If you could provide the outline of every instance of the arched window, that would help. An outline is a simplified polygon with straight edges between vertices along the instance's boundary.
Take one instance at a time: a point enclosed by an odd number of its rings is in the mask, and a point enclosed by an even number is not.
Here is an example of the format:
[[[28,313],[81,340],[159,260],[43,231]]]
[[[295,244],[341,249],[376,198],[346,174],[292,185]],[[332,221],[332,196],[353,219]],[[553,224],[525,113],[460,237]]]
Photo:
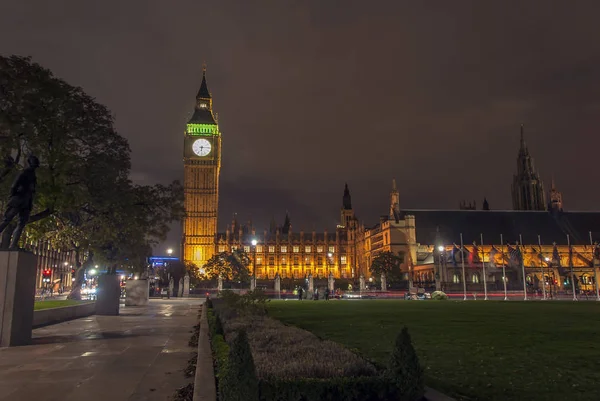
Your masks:
[[[472,278],[472,282],[474,283],[478,283],[480,282],[480,278],[479,273],[473,273]]]
[[[454,273],[453,278],[453,283],[460,283],[460,277],[458,273]]]

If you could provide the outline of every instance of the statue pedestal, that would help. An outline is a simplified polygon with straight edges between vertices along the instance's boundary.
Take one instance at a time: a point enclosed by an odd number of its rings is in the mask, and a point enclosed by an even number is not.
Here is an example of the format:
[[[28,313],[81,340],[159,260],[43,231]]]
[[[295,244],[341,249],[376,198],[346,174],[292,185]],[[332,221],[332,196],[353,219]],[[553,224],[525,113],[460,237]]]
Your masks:
[[[185,278],[184,276],[183,293],[183,297],[189,297],[190,291],[190,278],[188,274],[186,274]]]
[[[117,275],[100,275],[98,278],[98,283],[96,307],[96,315],[102,315],[115,316],[119,314],[119,308],[121,291],[120,286],[120,277]]]
[[[125,306],[143,306],[148,304],[149,298],[149,281],[144,279],[140,279],[138,280],[128,280],[126,283],[126,293]]]
[[[21,251],[7,251],[0,251],[0,347],[4,347],[20,345],[25,345],[31,342],[32,334],[33,313],[35,297],[36,263],[38,258],[29,252]]]

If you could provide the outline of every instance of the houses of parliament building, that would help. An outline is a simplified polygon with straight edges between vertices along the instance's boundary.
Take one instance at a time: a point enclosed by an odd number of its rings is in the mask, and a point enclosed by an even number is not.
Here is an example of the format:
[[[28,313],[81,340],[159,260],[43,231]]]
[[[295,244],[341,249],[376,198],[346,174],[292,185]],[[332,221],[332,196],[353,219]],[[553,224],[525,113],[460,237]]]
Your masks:
[[[241,224],[235,217],[224,232],[217,232],[219,181],[221,162],[221,132],[213,110],[212,97],[207,85],[205,69],[196,100],[195,109],[184,134],[184,169],[185,215],[183,226],[182,254],[185,261],[194,263],[200,269],[216,253],[244,249],[252,259],[258,278],[273,279],[277,273],[282,277],[304,278],[309,275],[358,281],[358,277],[370,278],[369,268],[375,256],[388,250],[399,256],[404,279],[423,286],[435,284],[447,290],[462,289],[466,282],[470,289],[477,289],[485,279],[489,287],[500,289],[506,281],[509,288],[523,288],[523,281],[533,288],[569,289],[573,280],[582,289],[593,287],[600,262],[600,255],[595,240],[600,240],[600,212],[564,212],[562,196],[553,183],[547,194],[526,143],[522,126],[516,171],[511,186],[513,210],[492,210],[486,199],[479,210],[474,203],[461,203],[458,210],[401,209],[400,194],[393,180],[389,196],[389,211],[370,227],[360,223],[355,214],[348,184],[344,187],[341,199],[339,224],[330,231],[308,232],[294,230],[289,214],[280,226],[273,221],[268,229],[258,231],[251,223]]]

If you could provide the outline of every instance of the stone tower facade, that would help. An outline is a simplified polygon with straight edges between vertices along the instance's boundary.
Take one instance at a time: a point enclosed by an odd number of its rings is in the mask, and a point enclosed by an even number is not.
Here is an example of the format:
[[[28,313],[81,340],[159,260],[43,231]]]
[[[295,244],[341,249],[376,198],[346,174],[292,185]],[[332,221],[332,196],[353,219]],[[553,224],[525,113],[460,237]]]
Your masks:
[[[535,170],[534,161],[529,152],[524,139],[523,125],[521,125],[521,131],[520,148],[517,160],[517,173],[513,176],[512,192],[513,210],[546,210],[547,204],[546,205],[545,193],[543,183]]]
[[[218,122],[213,113],[212,98],[206,84],[206,68],[204,68],[201,86],[197,95],[194,113],[188,122],[184,136],[184,195],[185,215],[183,225],[183,261],[194,263],[198,268],[202,268],[207,261],[214,255],[216,245],[219,190],[219,180],[221,164],[221,133],[218,126]]]

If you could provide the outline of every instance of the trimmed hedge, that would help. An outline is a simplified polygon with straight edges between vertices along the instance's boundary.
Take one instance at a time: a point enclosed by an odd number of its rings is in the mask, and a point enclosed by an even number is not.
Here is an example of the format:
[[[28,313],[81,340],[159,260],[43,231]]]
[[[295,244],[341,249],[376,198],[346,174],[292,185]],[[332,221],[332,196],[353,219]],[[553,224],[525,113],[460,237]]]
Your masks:
[[[420,400],[423,394],[423,372],[405,327],[397,338],[388,369],[374,376],[338,377],[323,379],[312,378],[288,379],[280,379],[273,377],[258,380],[258,401],[377,401]],[[256,400],[249,392],[253,393],[253,383],[255,379],[254,367],[251,356],[247,358],[248,342],[244,332],[236,337],[231,349],[224,338],[222,325],[219,316],[210,307],[207,314],[211,336],[211,343],[214,357],[219,396],[219,401]],[[249,379],[243,381],[250,386],[245,390],[235,392],[230,382],[235,384],[245,374],[249,374]]]
[[[266,381],[262,379],[259,383],[260,401],[376,401],[397,400],[397,389],[392,381],[382,376],[372,376],[370,377],[351,377],[324,379],[314,379],[280,380],[272,378]]]

